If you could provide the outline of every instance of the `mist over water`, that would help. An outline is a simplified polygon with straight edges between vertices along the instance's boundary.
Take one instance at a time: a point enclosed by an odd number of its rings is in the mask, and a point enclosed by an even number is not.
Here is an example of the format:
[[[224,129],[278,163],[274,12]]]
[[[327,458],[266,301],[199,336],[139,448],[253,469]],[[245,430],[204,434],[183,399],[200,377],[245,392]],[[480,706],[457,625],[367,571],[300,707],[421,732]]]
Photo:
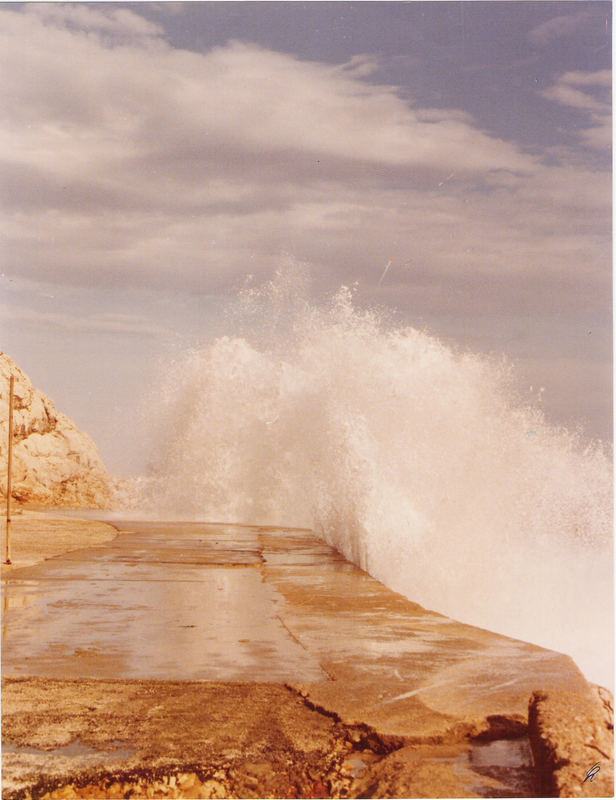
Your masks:
[[[548,425],[540,408],[523,405],[514,393],[511,366],[475,353],[455,351],[417,328],[394,328],[375,311],[356,310],[350,290],[343,288],[323,307],[310,306],[294,280],[280,276],[261,290],[244,291],[229,325],[236,335],[223,337],[175,362],[160,401],[151,478],[146,487],[147,504],[169,517],[310,527],[351,560],[393,589],[424,606],[463,621],[571,654],[589,680],[612,686],[612,482],[610,458],[599,443],[585,441],[580,434]]]

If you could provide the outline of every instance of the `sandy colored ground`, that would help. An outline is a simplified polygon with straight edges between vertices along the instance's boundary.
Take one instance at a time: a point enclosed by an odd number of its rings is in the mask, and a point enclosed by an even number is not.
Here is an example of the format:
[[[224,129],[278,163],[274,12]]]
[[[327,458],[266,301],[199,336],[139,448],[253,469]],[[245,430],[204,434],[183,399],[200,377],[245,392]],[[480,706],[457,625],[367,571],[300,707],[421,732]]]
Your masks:
[[[4,517],[1,523],[2,532],[1,539],[2,575],[8,576],[18,569],[36,564],[67,552],[97,545],[110,541],[117,536],[117,531],[109,525],[97,521],[77,519],[58,515],[53,518],[43,512],[18,508],[12,511],[11,532],[11,565],[5,564],[6,552],[6,522]]]
[[[138,797],[319,797],[348,795],[356,771],[364,771],[387,752],[369,739],[363,729],[346,726],[332,717],[310,709],[297,693],[279,684],[151,681],[73,681],[38,679],[4,680],[4,737],[11,740],[10,751],[4,753],[4,768],[10,772],[14,762],[19,768],[7,797],[124,797],[132,795]],[[68,776],[75,772],[76,756],[80,757],[79,779],[73,784]],[[41,758],[46,754],[48,759],[41,771]]]

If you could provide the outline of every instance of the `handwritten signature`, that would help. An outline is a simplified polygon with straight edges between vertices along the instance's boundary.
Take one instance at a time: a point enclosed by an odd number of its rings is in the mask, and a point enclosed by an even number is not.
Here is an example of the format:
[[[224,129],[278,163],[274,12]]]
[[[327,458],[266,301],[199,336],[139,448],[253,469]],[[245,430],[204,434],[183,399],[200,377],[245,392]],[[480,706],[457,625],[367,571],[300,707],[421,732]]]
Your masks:
[[[590,782],[593,782],[594,777],[600,770],[599,762],[595,763],[592,768],[588,770],[586,777],[583,783],[590,779]]]

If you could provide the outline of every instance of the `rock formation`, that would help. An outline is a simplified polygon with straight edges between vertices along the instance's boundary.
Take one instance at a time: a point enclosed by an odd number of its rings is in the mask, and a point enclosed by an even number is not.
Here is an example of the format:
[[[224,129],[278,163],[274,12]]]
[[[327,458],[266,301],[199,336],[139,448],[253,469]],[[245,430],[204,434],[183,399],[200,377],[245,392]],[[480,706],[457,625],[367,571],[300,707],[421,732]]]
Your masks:
[[[542,796],[555,797],[614,797],[614,734],[613,697],[609,691],[601,687],[589,686],[583,691],[572,692],[562,691],[535,691],[531,697],[529,705],[529,736],[537,771],[540,778]]]
[[[80,431],[68,417],[57,411],[52,401],[42,393],[34,388],[30,380],[7,354],[0,353],[0,463],[6,466],[8,445],[8,403],[10,374],[14,376],[12,496],[17,500],[45,505],[100,508],[109,505],[112,493],[112,482],[90,437]],[[0,490],[6,497],[6,468],[2,467],[0,478]]]

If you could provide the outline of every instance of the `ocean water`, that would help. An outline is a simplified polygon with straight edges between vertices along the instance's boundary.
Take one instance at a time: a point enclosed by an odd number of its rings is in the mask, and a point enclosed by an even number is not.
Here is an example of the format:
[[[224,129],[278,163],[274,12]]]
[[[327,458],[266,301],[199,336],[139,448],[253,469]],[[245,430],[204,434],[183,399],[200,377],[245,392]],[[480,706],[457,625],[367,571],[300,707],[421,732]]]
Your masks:
[[[352,291],[344,287],[323,306],[311,306],[295,280],[279,277],[263,288],[244,291],[229,319],[230,334],[189,352],[169,366],[169,380],[157,399],[151,475],[145,483],[143,502],[156,509],[160,516],[310,527],[349,558],[391,588],[426,607],[463,621],[570,654],[590,680],[613,686],[612,549],[612,478],[610,453],[598,442],[586,441],[579,433],[548,425],[539,406],[523,405],[513,390],[512,366],[476,353],[456,351],[419,329],[395,326],[376,311],[355,309]]]

